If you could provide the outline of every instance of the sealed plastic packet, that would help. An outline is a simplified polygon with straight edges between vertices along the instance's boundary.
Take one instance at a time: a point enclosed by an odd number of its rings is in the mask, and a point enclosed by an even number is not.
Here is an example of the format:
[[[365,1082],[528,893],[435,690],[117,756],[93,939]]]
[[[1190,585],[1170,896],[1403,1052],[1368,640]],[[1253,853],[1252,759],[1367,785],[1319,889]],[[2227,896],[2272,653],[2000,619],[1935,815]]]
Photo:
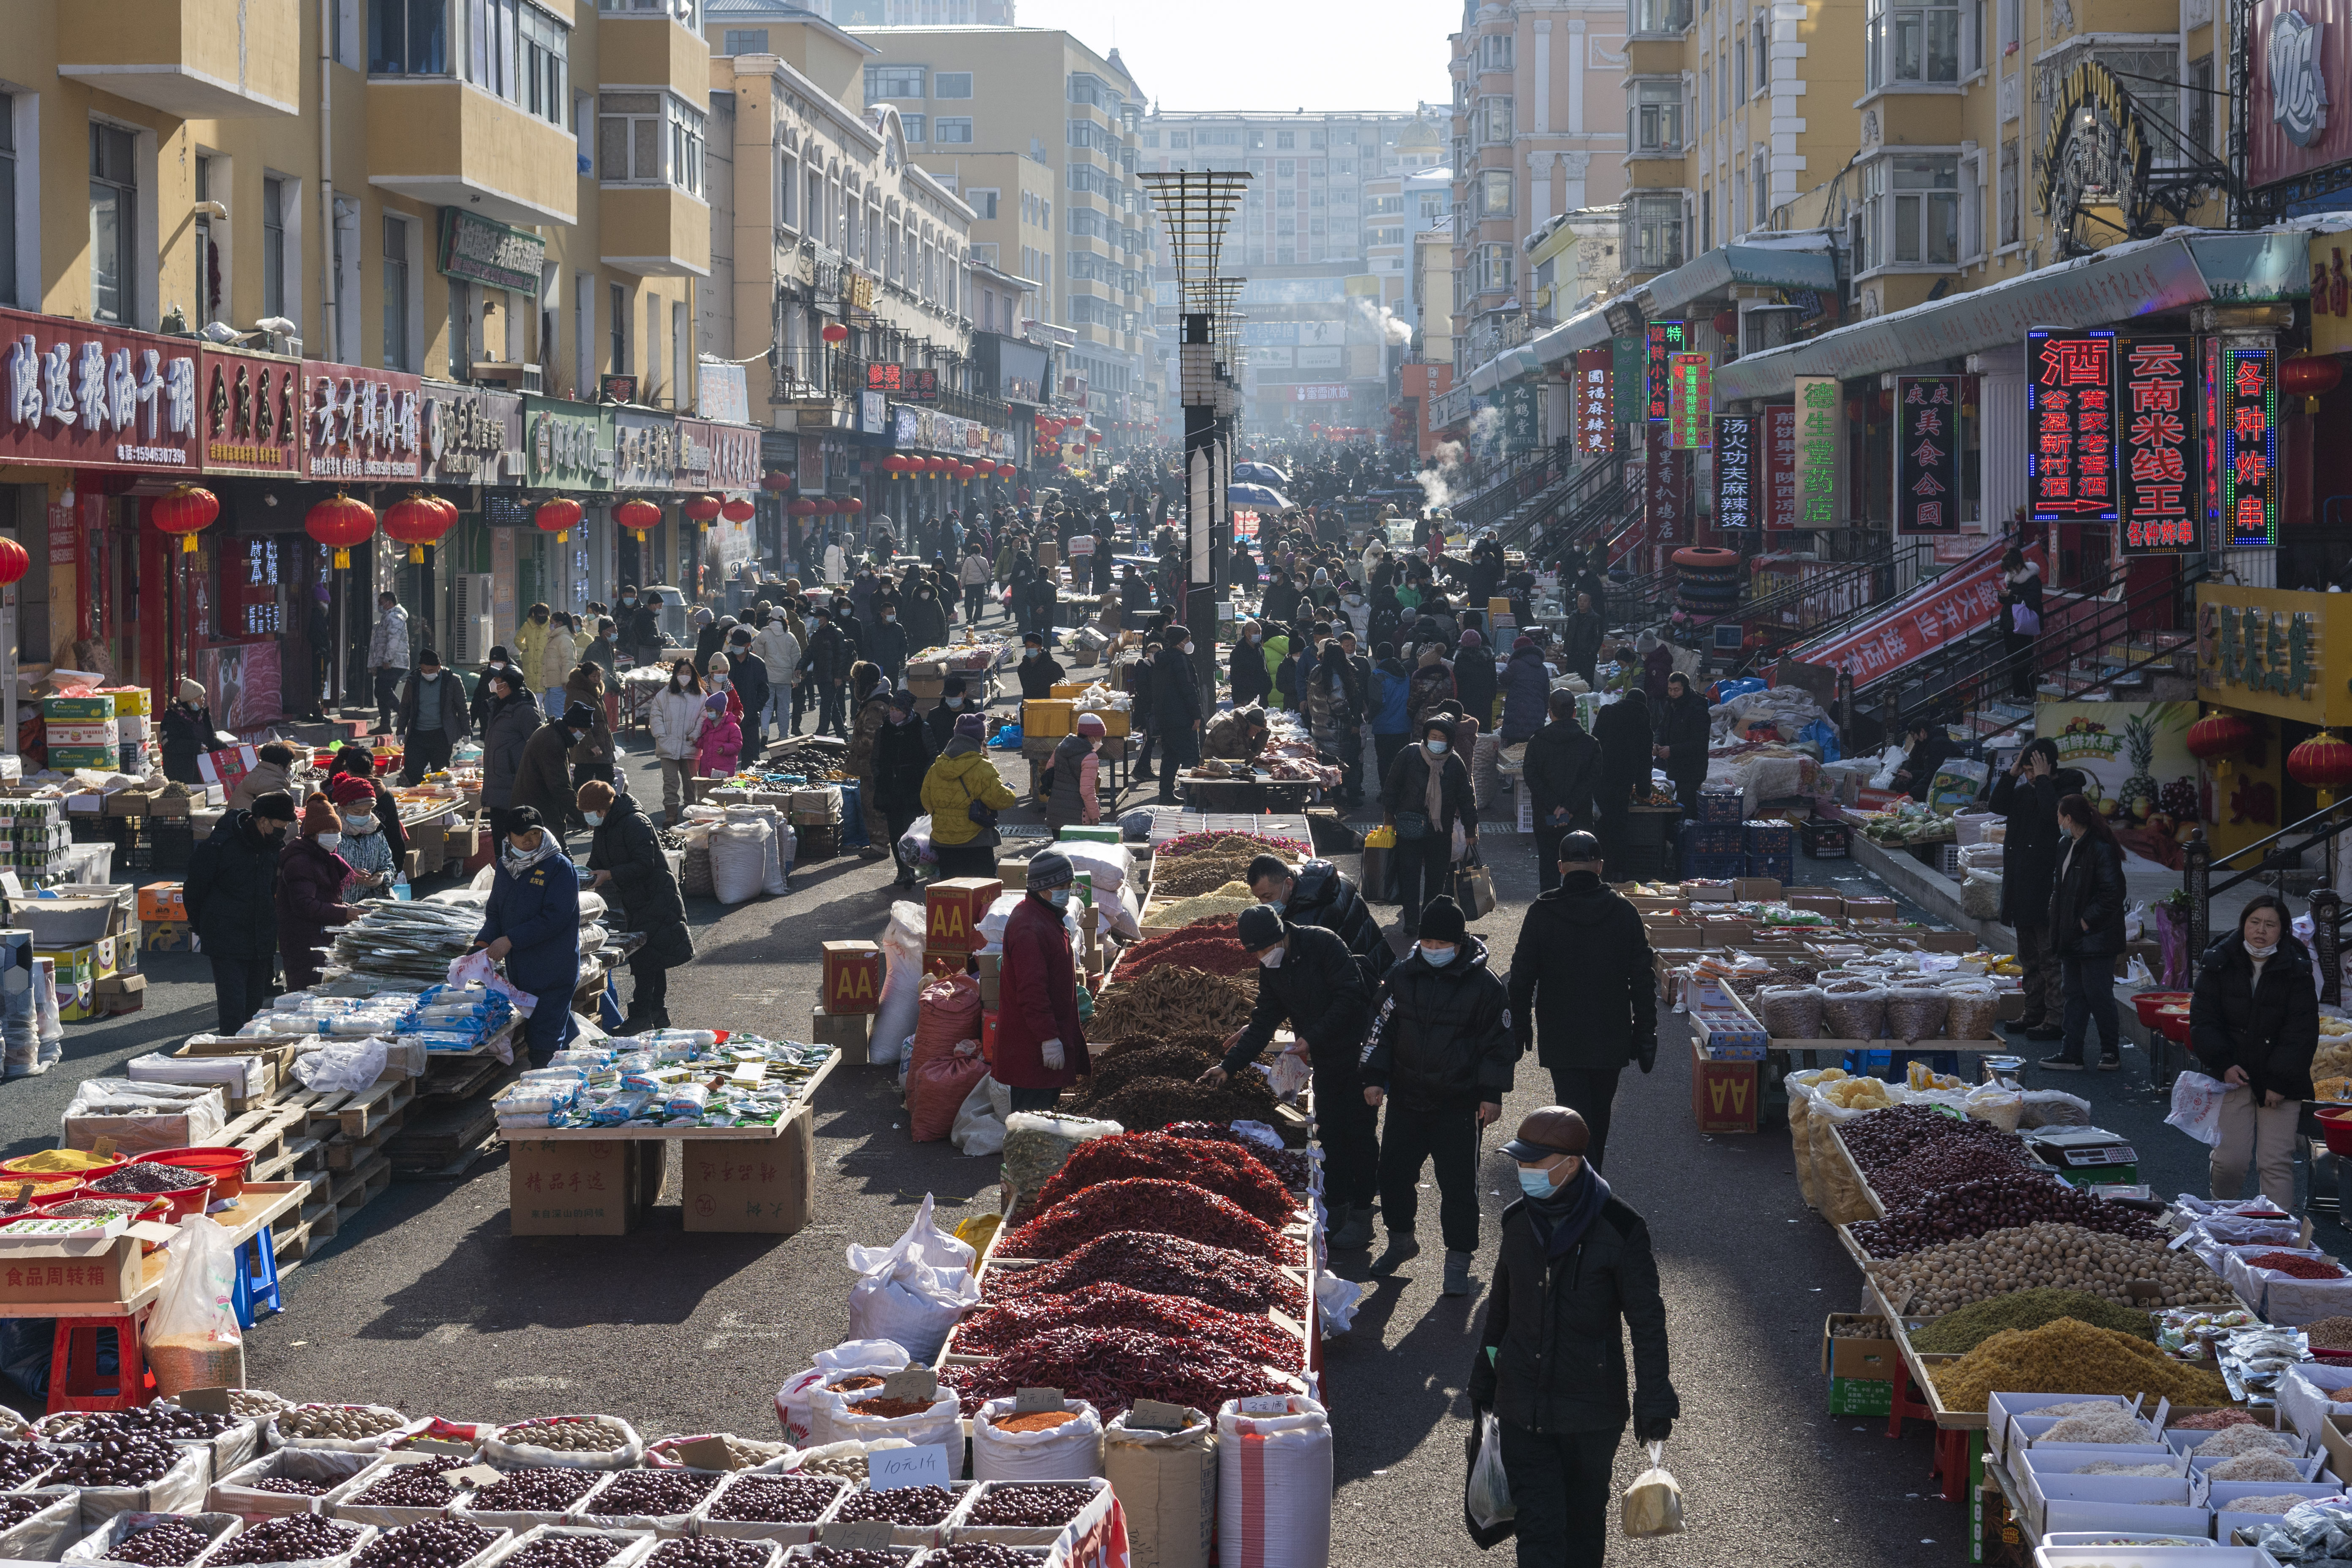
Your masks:
[[[1663,1442],[1649,1442],[1650,1468],[1637,1476],[1624,1493],[1622,1503],[1622,1531],[1627,1537],[1639,1539],[1681,1533],[1685,1528],[1683,1500],[1678,1482],[1662,1465]]]

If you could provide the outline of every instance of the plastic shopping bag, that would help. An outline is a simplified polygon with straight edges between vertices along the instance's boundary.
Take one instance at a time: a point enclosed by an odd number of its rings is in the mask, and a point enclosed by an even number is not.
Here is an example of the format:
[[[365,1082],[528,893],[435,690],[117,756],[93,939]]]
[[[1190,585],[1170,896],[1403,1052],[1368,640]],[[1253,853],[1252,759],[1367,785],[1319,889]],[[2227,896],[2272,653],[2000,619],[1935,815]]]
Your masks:
[[[912,1362],[928,1364],[935,1359],[945,1339],[962,1313],[979,1302],[980,1291],[971,1269],[976,1258],[973,1249],[934,1226],[932,1195],[928,1193],[906,1232],[890,1247],[847,1247],[845,1256],[849,1267],[861,1277],[848,1298],[850,1329],[853,1338],[887,1340],[904,1348]]]
[[[167,1252],[167,1263],[155,1311],[142,1337],[146,1361],[156,1375],[159,1394],[168,1398],[190,1388],[242,1386],[245,1380],[241,1334],[233,1302],[237,1260],[228,1229],[203,1215],[194,1215],[182,1221]]]
[[[1510,1497],[1500,1452],[1499,1424],[1491,1410],[1476,1412],[1473,1429],[1467,1441],[1468,1471],[1464,1498],[1465,1529],[1481,1550],[1487,1550],[1515,1533],[1516,1507]]]
[[[1652,1442],[1647,1445],[1652,1467],[1636,1477],[1622,1500],[1622,1531],[1629,1538],[1646,1538],[1679,1533],[1685,1530],[1683,1500],[1678,1482],[1662,1465],[1663,1442]]]
[[[2221,1109],[2229,1086],[2223,1082],[2194,1070],[2182,1070],[2177,1077],[2173,1085],[2171,1109],[2165,1121],[2209,1146],[2217,1146],[2221,1140]]]
[[[1276,1055],[1268,1075],[1269,1083],[1277,1099],[1286,1099],[1296,1094],[1305,1088],[1311,1079],[1311,1066],[1300,1051],[1286,1050]]]

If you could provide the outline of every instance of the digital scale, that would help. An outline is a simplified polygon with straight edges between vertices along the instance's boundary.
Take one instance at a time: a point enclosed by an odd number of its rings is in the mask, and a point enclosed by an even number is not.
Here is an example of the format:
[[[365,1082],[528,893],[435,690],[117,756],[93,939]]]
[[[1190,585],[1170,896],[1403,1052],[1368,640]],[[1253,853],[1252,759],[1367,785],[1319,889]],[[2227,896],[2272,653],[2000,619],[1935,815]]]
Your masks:
[[[2055,1170],[2065,1182],[2077,1187],[2137,1184],[2136,1149],[2119,1135],[2095,1127],[2053,1127],[2029,1131],[2022,1135],[2030,1151],[2044,1164]]]

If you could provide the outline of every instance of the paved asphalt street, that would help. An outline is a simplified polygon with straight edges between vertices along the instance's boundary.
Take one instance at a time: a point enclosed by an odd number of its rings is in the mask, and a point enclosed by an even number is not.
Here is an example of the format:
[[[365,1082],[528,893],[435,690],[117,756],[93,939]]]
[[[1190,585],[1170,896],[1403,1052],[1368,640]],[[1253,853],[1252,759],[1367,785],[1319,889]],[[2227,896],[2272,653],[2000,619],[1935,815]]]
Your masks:
[[[507,1233],[508,1170],[496,1146],[462,1180],[400,1182],[287,1280],[287,1310],[249,1336],[248,1381],[295,1398],[367,1400],[464,1420],[593,1410],[626,1415],[645,1435],[724,1430],[772,1438],[776,1387],[846,1332],[845,1244],[893,1238],[926,1192],[938,1194],[946,1221],[994,1205],[997,1161],[960,1157],[948,1143],[913,1145],[887,1069],[838,1071],[817,1096],[817,1222],[790,1239],[688,1235],[680,1226],[676,1170],[647,1228],[625,1238],[514,1238]],[[1827,1415],[1818,1351],[1824,1312],[1853,1310],[1861,1291],[1856,1271],[1797,1194],[1784,1122],[1753,1137],[1702,1137],[1689,1116],[1688,1047],[1670,1017],[1654,1075],[1627,1070],[1612,1141],[1612,1185],[1648,1219],[1659,1255],[1683,1416],[1665,1458],[1683,1485],[1692,1531],[1675,1541],[1612,1543],[1612,1562],[1701,1566],[1955,1564],[1966,1562],[1963,1510],[1929,1495],[1926,1428],[1889,1441],[1884,1421]],[[1483,1562],[1460,1530],[1465,1378],[1485,1301],[1438,1296],[1442,1251],[1435,1247],[1367,1298],[1351,1333],[1327,1345],[1327,1380],[1339,1436],[1333,1563],[1347,1565]],[[670,1008],[679,1025],[797,1034],[815,1003],[821,941],[878,934],[892,893],[888,863],[847,857],[799,870],[793,897],[734,907],[688,900],[699,957],[672,975]],[[198,956],[157,954],[144,1013],[68,1029],[65,1061],[46,1077],[0,1086],[0,1154],[52,1145],[72,1084],[212,1024],[208,971]],[[2203,1189],[2201,1149],[2161,1125],[2164,1098],[2147,1088],[2147,1058],[2127,1050],[2124,1073],[2047,1079],[2095,1100],[2101,1122],[2137,1140],[2144,1175],[2163,1193]],[[1487,843],[1501,907],[1475,928],[1504,966],[1535,889],[1530,841],[1495,834]],[[1512,1170],[1494,1134],[1482,1166],[1485,1279]],[[1551,1096],[1530,1059],[1505,1111],[1505,1128]],[[1855,876],[1846,861],[1801,868],[1809,879]],[[1619,1453],[1620,1486],[1641,1468],[1630,1441]],[[659,794],[640,754],[638,794]]]

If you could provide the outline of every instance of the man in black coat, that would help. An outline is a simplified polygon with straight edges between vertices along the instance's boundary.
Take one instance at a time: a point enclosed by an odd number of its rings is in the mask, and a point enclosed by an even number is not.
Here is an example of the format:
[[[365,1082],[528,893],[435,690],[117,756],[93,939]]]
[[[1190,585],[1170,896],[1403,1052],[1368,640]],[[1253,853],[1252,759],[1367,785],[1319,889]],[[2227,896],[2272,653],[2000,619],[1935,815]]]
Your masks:
[[[819,695],[818,716],[814,734],[845,735],[843,685],[855,655],[843,630],[823,605],[813,605],[807,622],[810,634],[799,667]]]
[[[1508,980],[1512,1020],[1521,1049],[1536,1047],[1540,1065],[1551,1074],[1558,1100],[1580,1112],[1591,1135],[1586,1158],[1597,1172],[1602,1163],[1613,1099],[1624,1064],[1634,1060],[1646,1075],[1654,1066],[1657,1048],[1656,991],[1653,955],[1640,915],[1626,900],[1602,882],[1601,844],[1590,832],[1567,833],[1559,845],[1559,884],[1529,904],[1514,952]]]
[[[1260,854],[1247,866],[1244,879],[1262,904],[1277,908],[1288,925],[1318,927],[1338,936],[1364,968],[1368,983],[1377,983],[1395,960],[1393,952],[1368,903],[1331,861],[1316,858],[1304,859],[1295,869],[1279,857]]]
[[[2081,795],[2068,795],[2059,801],[2058,816],[2063,835],[2051,904],[2050,932],[2060,961],[2065,1011],[2060,1050],[2038,1064],[2055,1070],[2083,1071],[2085,1035],[2095,1024],[2100,1038],[2103,1071],[2120,1067],[2118,1032],[2113,987],[2115,957],[2124,951],[2126,890],[2120,848],[2104,817]]]
[[[668,970],[690,961],[695,956],[691,935],[685,919],[681,894],[650,820],[633,796],[617,795],[610,784],[593,778],[580,784],[574,803],[593,830],[592,848],[584,864],[593,873],[591,887],[620,900],[626,928],[646,933],[646,943],[627,960],[635,985],[625,1020],[615,1033],[629,1035],[670,1026],[666,1005]]]
[[[1162,635],[1162,644],[1152,667],[1152,725],[1161,751],[1157,796],[1159,804],[1174,804],[1176,775],[1201,762],[1201,724],[1204,706],[1192,658],[1192,633],[1183,625],[1171,625]]]
[[[666,642],[660,626],[659,602],[649,595],[640,599],[635,586],[625,584],[620,591],[619,603],[622,645],[640,666],[661,663]]]
[[[729,666],[728,677],[743,707],[744,752],[747,762],[759,758],[765,740],[764,716],[772,695],[772,679],[763,658],[754,651],[752,627],[740,625],[730,629],[725,651]]]
[[[1638,685],[1627,690],[1618,701],[1602,706],[1594,719],[1593,736],[1602,749],[1603,763],[1598,804],[1598,832],[1606,858],[1622,865],[1626,856],[1627,813],[1634,790],[1649,782],[1654,744],[1651,715],[1646,695]]]
[[[192,931],[198,939],[212,968],[217,1008],[217,1034],[234,1035],[267,1004],[272,993],[278,935],[276,889],[278,861],[286,833],[298,817],[292,795],[281,791],[261,795],[250,810],[226,812],[209,837],[192,853],[184,882],[184,900]]]
[[[2010,1027],[2033,1041],[2053,1041],[2062,1038],[2063,994],[2057,954],[2051,939],[2048,911],[2062,837],[2057,820],[2057,801],[2082,789],[2083,776],[2077,770],[2058,768],[2056,743],[2045,736],[2032,742],[1993,784],[1989,805],[2006,816],[2000,918],[2015,931],[2025,1011]]]
[[[1203,1073],[1201,1082],[1218,1086],[1255,1061],[1286,1021],[1307,1050],[1318,1109],[1318,1133],[1323,1147],[1332,1247],[1342,1250],[1368,1249],[1371,1237],[1370,1206],[1378,1185],[1377,1112],[1365,1101],[1354,1056],[1370,1017],[1370,987],[1349,946],[1330,931],[1286,921],[1277,909],[1263,903],[1241,912],[1236,937],[1260,962],[1255,1005],[1249,1022],[1227,1039],[1223,1061]]]
[[[1045,647],[1042,633],[1034,630],[1024,633],[1017,672],[1024,700],[1045,700],[1052,696],[1052,686],[1067,680],[1066,671]]]
[[[1925,802],[1938,768],[1958,752],[1944,724],[1927,715],[1916,715],[1906,724],[1909,746],[1905,762],[1894,776],[1893,787],[1908,795],[1915,801]]]
[[[1570,832],[1590,832],[1596,825],[1595,805],[1604,773],[1601,744],[1584,730],[1579,719],[1576,693],[1555,689],[1548,699],[1549,721],[1527,742],[1522,773],[1531,798],[1540,892],[1549,892],[1559,883],[1557,868],[1560,842]]]
[[[1467,1385],[1475,1413],[1492,1409],[1497,1419],[1520,1563],[1601,1565],[1614,1513],[1611,1466],[1630,1416],[1637,1442],[1664,1442],[1681,1409],[1669,1376],[1666,1316],[1646,1224],[1584,1160],[1589,1131],[1573,1109],[1553,1106],[1530,1113],[1504,1151],[1517,1162],[1521,1196],[1504,1210],[1492,1292]],[[1633,1345],[1633,1398],[1628,1403],[1625,1341]]]
[[[1446,1250],[1442,1293],[1457,1297],[1472,1291],[1469,1269],[1477,1247],[1480,1205],[1477,1165],[1479,1129],[1495,1121],[1511,1088],[1517,1045],[1511,1033],[1507,992],[1489,965],[1485,943],[1468,934],[1461,909],[1443,895],[1430,900],[1419,913],[1417,946],[1383,980],[1372,1026],[1359,1060],[1365,1100],[1375,1107],[1394,1094],[1382,1143],[1379,1184],[1388,1247],[1371,1268],[1375,1275],[1389,1273],[1420,1251],[1414,1234],[1419,1174],[1433,1160],[1440,1197],[1440,1222]]]

